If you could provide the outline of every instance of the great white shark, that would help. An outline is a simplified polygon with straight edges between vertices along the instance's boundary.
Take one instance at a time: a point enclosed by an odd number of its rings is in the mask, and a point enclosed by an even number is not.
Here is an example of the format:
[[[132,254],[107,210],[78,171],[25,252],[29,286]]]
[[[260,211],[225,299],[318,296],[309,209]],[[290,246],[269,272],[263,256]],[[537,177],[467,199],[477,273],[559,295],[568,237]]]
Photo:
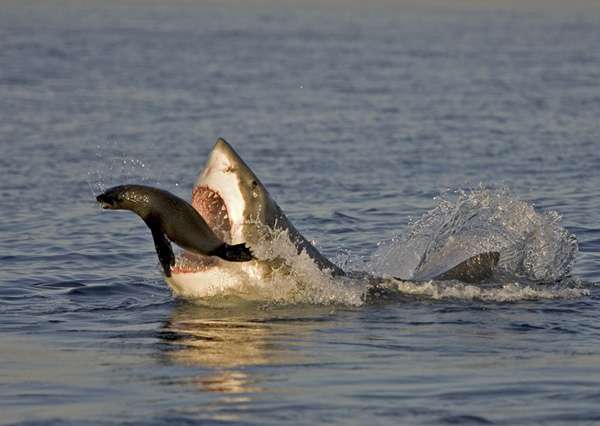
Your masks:
[[[217,237],[229,245],[244,244],[254,251],[257,259],[245,262],[232,262],[219,257],[202,255],[185,251],[179,254],[169,276],[164,275],[167,282],[176,295],[189,298],[197,298],[226,294],[232,290],[239,290],[250,282],[259,284],[270,277],[274,270],[280,271],[287,267],[285,257],[270,256],[265,259],[255,252],[275,237],[284,235],[295,249],[292,255],[307,256],[321,272],[332,277],[345,276],[349,274],[322,255],[292,224],[256,175],[225,139],[218,139],[210,153],[205,167],[197,179],[192,191],[191,204],[209,226]],[[479,282],[490,276],[499,259],[498,252],[483,253],[465,260],[450,269],[417,275],[416,280],[428,280],[433,279],[446,280],[455,279],[467,282]],[[376,285],[377,279],[368,276],[370,283]]]

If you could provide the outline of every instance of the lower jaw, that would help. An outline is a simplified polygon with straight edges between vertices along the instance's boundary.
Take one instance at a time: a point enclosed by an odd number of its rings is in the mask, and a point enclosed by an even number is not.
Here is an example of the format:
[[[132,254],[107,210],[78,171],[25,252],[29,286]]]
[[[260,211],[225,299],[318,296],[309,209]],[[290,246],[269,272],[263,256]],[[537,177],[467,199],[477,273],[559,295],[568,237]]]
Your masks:
[[[213,257],[199,255],[188,252],[182,252],[176,256],[176,264],[171,268],[171,272],[175,274],[189,274],[193,273],[204,272],[218,265],[218,260]]]
[[[268,279],[272,272],[269,266],[262,262],[253,261],[249,262],[228,262],[217,259],[214,267],[205,266],[200,270],[186,272],[190,269],[185,268],[185,272],[173,271],[170,277],[164,277],[172,292],[178,298],[191,300],[210,299],[209,303],[213,303],[213,297],[226,297],[230,296],[250,300],[263,300],[259,288],[271,285],[272,281]]]
[[[218,267],[208,268],[201,271],[189,272],[179,272],[173,271],[170,277],[165,277],[166,281],[176,297],[187,299],[199,299],[236,294],[243,290],[247,282],[247,278],[244,274],[224,268]]]

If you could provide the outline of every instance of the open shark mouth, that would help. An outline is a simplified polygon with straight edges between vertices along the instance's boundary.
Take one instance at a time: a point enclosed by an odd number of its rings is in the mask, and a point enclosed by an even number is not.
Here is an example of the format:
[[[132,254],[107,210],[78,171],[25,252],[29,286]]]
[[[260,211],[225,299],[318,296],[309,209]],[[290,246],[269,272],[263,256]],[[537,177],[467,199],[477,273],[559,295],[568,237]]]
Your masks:
[[[192,199],[192,205],[203,218],[217,236],[222,240],[231,244],[231,222],[226,204],[219,193],[205,186],[198,186],[193,190]]]
[[[231,229],[232,225],[228,210],[224,200],[217,192],[206,186],[199,186],[193,189],[192,198],[192,205],[210,227],[217,237],[229,244],[231,241]],[[195,273],[205,271],[211,268],[218,266],[221,260],[215,257],[202,255],[185,251],[183,251],[176,256],[175,264],[172,268],[172,273]]]

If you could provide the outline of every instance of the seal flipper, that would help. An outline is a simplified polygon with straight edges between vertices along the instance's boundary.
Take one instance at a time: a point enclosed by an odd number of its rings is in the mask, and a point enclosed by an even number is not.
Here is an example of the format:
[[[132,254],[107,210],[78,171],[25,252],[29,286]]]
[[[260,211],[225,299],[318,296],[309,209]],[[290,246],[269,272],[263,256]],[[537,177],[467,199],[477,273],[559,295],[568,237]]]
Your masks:
[[[163,268],[166,277],[171,277],[171,266],[175,266],[175,257],[171,245],[169,241],[163,233],[159,226],[155,226],[147,222],[147,224],[150,229],[152,233],[153,238],[156,251],[160,262]]]
[[[458,280],[467,283],[478,283],[490,278],[491,278],[498,263],[500,256],[499,252],[485,252],[474,256],[460,263],[449,270],[433,278],[435,280]]]
[[[209,253],[210,255],[217,256],[225,260],[238,262],[242,262],[254,260],[255,258],[252,254],[249,248],[243,243],[235,245],[230,245],[225,243],[216,249]]]

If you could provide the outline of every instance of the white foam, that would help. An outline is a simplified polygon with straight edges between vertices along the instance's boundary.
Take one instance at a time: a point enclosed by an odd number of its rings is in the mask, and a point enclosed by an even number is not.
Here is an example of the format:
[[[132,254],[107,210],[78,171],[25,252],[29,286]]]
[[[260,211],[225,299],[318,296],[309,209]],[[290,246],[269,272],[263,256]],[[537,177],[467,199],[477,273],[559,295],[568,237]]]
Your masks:
[[[480,189],[467,192],[461,190],[452,196],[439,197],[438,205],[409,226],[406,232],[380,244],[368,266],[369,273],[380,276],[386,275],[410,279],[426,279],[437,271],[444,271],[476,254],[494,251],[500,253],[499,269],[507,276],[522,277],[534,282],[555,282],[570,274],[577,252],[577,242],[575,237],[560,226],[560,217],[556,212],[537,213],[531,204],[513,198],[507,190],[492,190]]]
[[[261,286],[261,293],[273,301],[284,303],[342,304],[355,306],[363,304],[367,285],[358,281],[343,277],[333,277],[329,271],[321,271],[306,252],[297,253],[297,248],[290,240],[288,232],[284,230],[274,230],[267,228],[260,233],[265,236],[252,249],[254,254],[259,258],[276,265],[271,276],[267,278],[267,285]]]
[[[515,283],[502,284],[492,287],[484,287],[456,282],[439,282],[431,281],[419,283],[397,280],[391,280],[386,283],[385,288],[397,290],[398,293],[428,298],[436,300],[445,299],[477,300],[495,302],[510,302],[547,299],[571,299],[589,296],[589,290],[581,287],[567,285],[563,286],[553,285],[542,286],[526,285]]]

